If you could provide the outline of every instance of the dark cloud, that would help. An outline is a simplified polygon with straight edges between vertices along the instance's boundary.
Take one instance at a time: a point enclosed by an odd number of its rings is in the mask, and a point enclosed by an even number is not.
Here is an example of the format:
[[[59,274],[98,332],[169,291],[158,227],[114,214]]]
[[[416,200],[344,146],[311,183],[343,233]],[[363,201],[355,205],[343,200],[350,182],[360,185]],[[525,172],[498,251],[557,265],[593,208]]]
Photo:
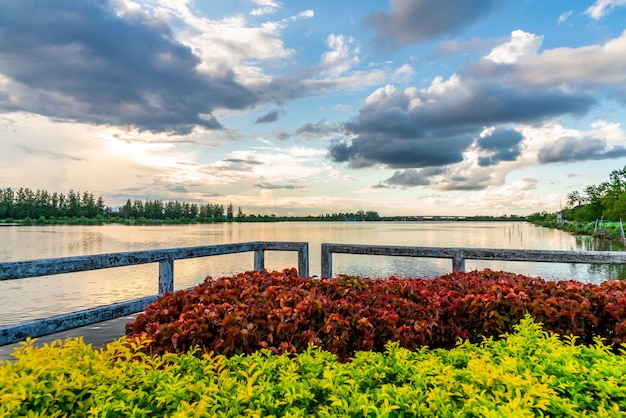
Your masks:
[[[335,139],[331,141],[329,148],[329,158],[336,162],[346,162],[350,161],[352,156],[351,145],[348,140],[339,140]]]
[[[499,150],[518,147],[523,138],[523,136],[517,131],[513,129],[498,129],[493,132],[477,140],[477,144],[481,149],[491,151],[501,151]]]
[[[371,27],[377,32],[373,43],[378,49],[391,48],[406,45],[431,39],[445,35],[457,33],[491,11],[499,2],[492,0],[390,0],[390,13],[379,11],[367,16],[364,21],[366,25]]]
[[[90,123],[135,126],[142,130],[187,133],[197,126],[218,130],[222,126],[212,115],[213,110],[219,108],[241,109],[256,104],[258,97],[236,81],[231,72],[213,76],[198,72],[199,59],[190,48],[176,41],[170,28],[163,22],[138,14],[118,15],[109,2],[81,1],[50,1],[22,0],[0,2],[0,73],[10,79],[9,91],[13,101],[0,98],[0,111],[22,110],[53,117]]]
[[[391,187],[395,187],[408,188],[420,186],[429,186],[436,189],[448,191],[455,190],[462,190],[467,191],[478,190],[482,190],[488,187],[489,176],[477,176],[473,178],[457,174],[450,174],[448,169],[441,167],[430,167],[421,169],[412,169],[398,170],[390,177],[377,185],[378,188]]]
[[[359,168],[382,164],[397,168],[418,168],[447,165],[462,161],[463,153],[486,126],[514,123],[535,123],[564,114],[581,114],[587,111],[595,101],[591,95],[574,92],[566,92],[561,89],[535,89],[487,80],[460,80],[456,82],[450,82],[450,87],[439,87],[450,91],[411,90],[399,91],[390,88],[380,89],[370,97],[355,119],[344,124],[350,139],[332,141],[329,147],[329,157],[336,162],[348,162],[351,167]],[[521,138],[512,131],[497,131],[497,136],[483,140],[483,146],[488,148],[493,159],[482,161],[486,165],[502,160],[514,160],[519,154],[519,142]]]
[[[288,140],[291,136],[292,135],[288,132],[284,130],[279,130],[281,131],[274,132],[273,135],[276,139],[280,141],[284,141]]]
[[[389,178],[384,181],[385,184],[404,187],[426,186],[431,184],[433,175],[434,176],[445,174],[446,170],[442,168],[427,168],[423,169],[414,169],[398,170]]]
[[[477,140],[477,145],[481,150],[489,152],[489,155],[479,157],[479,166],[483,167],[487,166],[496,165],[502,161],[515,161],[521,153],[520,145],[523,137],[518,131],[511,129],[497,129],[492,133]]]
[[[129,199],[133,202],[136,200],[142,200],[172,201],[176,200],[185,201],[192,201],[195,199],[190,199],[188,195],[189,190],[185,187],[181,185],[173,185],[158,179],[153,179],[151,184],[146,187],[132,187],[124,188],[115,192],[110,193],[106,193],[105,200],[118,202],[121,206]],[[137,196],[145,196],[140,198]]]
[[[259,183],[255,184],[255,187],[263,189],[272,190],[284,189],[289,190],[293,190],[304,189],[305,187],[304,185],[294,184],[275,184],[264,182],[263,183]]]
[[[496,165],[498,164],[499,160],[493,156],[483,156],[478,158],[478,164],[480,167],[484,167]]]
[[[626,148],[622,146],[607,147],[605,141],[595,138],[584,138],[562,137],[550,146],[540,149],[538,153],[538,161],[543,164],[550,163],[569,162],[620,158],[626,156]]]
[[[463,176],[453,176],[447,181],[437,185],[437,189],[445,191],[477,191],[486,189],[488,185],[484,179],[475,179]]]
[[[277,121],[280,113],[279,109],[275,109],[270,111],[266,114],[262,116],[258,117],[254,123],[257,124],[269,123]]]
[[[439,97],[434,105],[416,109],[416,117],[420,118],[423,122],[437,127],[452,123],[453,125],[500,124],[513,122],[520,123],[536,123],[565,114],[585,114],[595,102],[595,98],[591,94],[577,91],[565,91],[559,88],[532,88],[519,84],[501,84],[496,80],[487,79],[481,80],[467,80],[464,86],[451,94],[457,94],[461,97]]]
[[[228,159],[224,159],[223,161],[227,163],[236,164],[240,164],[257,165],[264,164],[261,162],[256,160],[240,159],[235,158],[232,158]]]
[[[340,87],[337,80],[313,80],[317,75],[313,67],[307,67],[307,68],[292,72],[277,75],[267,82],[259,84],[255,86],[255,91],[262,101],[269,103],[280,103],[292,99],[298,98],[312,94],[321,94],[325,91],[335,89]]]
[[[420,138],[408,139],[388,137],[376,134],[361,134],[356,138],[349,140],[332,141],[329,150],[329,157],[336,162],[349,162],[349,166],[353,168],[363,168],[373,166],[377,164],[384,164],[390,167],[397,168],[426,167],[447,165],[462,161],[463,157],[462,153],[472,142],[472,137],[468,135],[450,136],[442,136],[435,138]]]
[[[326,122],[325,120],[321,120],[314,123],[308,123],[295,130],[295,134],[302,136],[307,139],[314,139],[326,137],[336,135],[342,131],[341,125],[333,123]]]
[[[230,171],[249,172],[253,170],[255,166],[262,165],[263,162],[256,160],[231,158],[222,160],[222,164],[219,168]],[[212,167],[211,170],[212,170],[216,167]]]
[[[188,194],[189,190],[184,185],[176,184],[166,184],[164,187],[169,191],[175,193],[180,193],[182,197],[183,196],[187,194]]]

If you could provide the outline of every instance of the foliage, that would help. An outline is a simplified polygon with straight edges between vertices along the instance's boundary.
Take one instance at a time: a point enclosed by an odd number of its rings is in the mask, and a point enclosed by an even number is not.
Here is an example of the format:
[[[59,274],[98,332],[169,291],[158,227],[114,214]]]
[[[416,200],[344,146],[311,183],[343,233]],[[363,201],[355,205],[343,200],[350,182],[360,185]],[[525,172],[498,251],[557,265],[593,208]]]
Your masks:
[[[298,355],[272,355],[268,349],[249,355],[224,356],[208,353],[198,357],[193,351],[181,354],[147,355],[140,350],[142,341],[131,347],[124,338],[95,351],[81,340],[68,340],[37,348],[27,341],[14,354],[17,360],[0,363],[0,417],[110,416],[233,417],[239,416],[332,417],[419,416],[428,417],[475,416],[571,416],[617,416],[626,414],[626,356],[614,354],[600,339],[589,346],[576,344],[573,338],[564,341],[545,331],[528,316],[511,333],[498,340],[486,339],[476,344],[466,341],[449,350],[441,349],[411,351],[400,347],[398,343],[387,343],[382,353],[367,351],[358,352],[347,362],[339,362],[335,356],[312,346]]]
[[[94,194],[87,192],[81,193],[70,190],[67,196],[62,193],[50,193],[44,190],[35,190],[20,187],[16,192],[10,188],[0,189],[0,219],[25,219],[29,218],[38,220],[79,217],[94,218],[110,213],[110,208],[105,207],[102,197],[95,198]]]
[[[117,214],[120,219],[130,219],[142,222],[170,220],[186,220],[210,221],[223,220],[224,210],[223,205],[217,204],[206,204],[198,206],[194,203],[174,201],[145,200],[147,201],[135,200],[133,203],[129,198],[125,205],[120,208]]]
[[[626,282],[608,281],[598,285],[569,281],[551,281],[491,270],[452,273],[433,279],[404,279],[396,277],[378,280],[344,276],[335,280],[299,278],[295,269],[280,272],[247,272],[231,277],[209,278],[195,288],[166,294],[145,309],[127,328],[127,335],[150,339],[144,350],[155,353],[183,352],[197,345],[204,350],[227,355],[253,352],[260,349],[268,349],[274,353],[301,352],[312,343],[344,359],[360,350],[382,351],[388,341],[397,341],[402,347],[413,349],[424,347],[451,347],[460,337],[476,341],[485,336],[496,336],[508,331],[528,313],[545,325],[547,330],[563,335],[574,334],[583,342],[590,345],[598,335],[616,344],[626,341]]]
[[[91,193],[85,192],[81,194],[70,190],[67,196],[61,193],[51,193],[45,190],[32,190],[25,187],[15,191],[10,188],[0,189],[0,221],[11,223],[20,223],[26,225],[39,224],[100,224],[106,221],[125,224],[206,223],[229,221],[264,222],[289,221],[344,221],[348,220],[373,221],[382,219],[377,212],[360,210],[355,213],[337,213],[314,216],[300,216],[278,217],[274,215],[245,215],[242,208],[238,206],[236,214],[232,203],[225,207],[221,204],[199,204],[175,200],[171,201],[128,199],[125,204],[115,210],[105,205],[102,197],[95,198]]]
[[[562,212],[563,218],[569,220],[577,222],[592,222],[598,219],[607,219],[615,221],[622,219],[626,219],[626,165],[624,168],[612,171],[609,176],[609,181],[605,181],[598,185],[590,185],[586,186],[583,192],[577,191],[570,192],[567,196],[567,206]],[[533,214],[532,217],[536,217],[540,214]]]

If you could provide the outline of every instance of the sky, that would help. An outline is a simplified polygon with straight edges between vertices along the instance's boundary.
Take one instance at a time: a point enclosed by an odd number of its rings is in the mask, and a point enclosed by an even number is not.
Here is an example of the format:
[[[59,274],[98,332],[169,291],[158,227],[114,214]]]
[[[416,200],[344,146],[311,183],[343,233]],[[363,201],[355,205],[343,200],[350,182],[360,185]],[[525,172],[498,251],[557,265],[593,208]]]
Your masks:
[[[609,173],[626,165],[626,0],[367,0],[355,1],[195,0],[0,0],[0,188],[89,192],[115,207],[136,199],[235,205],[248,214],[304,215],[371,210],[385,216],[521,215],[556,211],[567,204],[567,193],[609,180]]]

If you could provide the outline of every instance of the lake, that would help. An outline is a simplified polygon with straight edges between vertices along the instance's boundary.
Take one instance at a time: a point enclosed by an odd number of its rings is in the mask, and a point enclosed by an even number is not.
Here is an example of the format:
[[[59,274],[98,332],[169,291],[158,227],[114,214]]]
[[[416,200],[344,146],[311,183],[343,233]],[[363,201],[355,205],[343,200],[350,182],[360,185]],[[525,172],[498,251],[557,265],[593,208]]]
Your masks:
[[[279,222],[275,223],[235,223],[188,225],[138,226],[113,225],[91,226],[58,225],[38,226],[0,226],[0,261],[15,261],[131,251],[254,241],[305,241],[309,243],[310,276],[320,276],[320,243],[331,243],[422,246],[569,250],[624,250],[623,246],[582,236],[573,236],[562,231],[540,227],[524,222]],[[157,290],[158,263],[146,265],[0,282],[0,326],[46,317],[156,294]],[[333,259],[333,274],[347,273],[367,277],[386,277],[392,275],[408,277],[433,277],[451,271],[451,261],[447,259],[430,259],[334,254]],[[616,267],[544,263],[502,262],[466,260],[466,270],[489,268],[551,279],[573,279],[593,283],[624,276]],[[240,273],[253,269],[253,253],[245,253],[175,261],[175,289],[187,288],[199,283],[208,275],[215,277]],[[278,270],[297,266],[297,254],[293,252],[265,252],[266,268]]]

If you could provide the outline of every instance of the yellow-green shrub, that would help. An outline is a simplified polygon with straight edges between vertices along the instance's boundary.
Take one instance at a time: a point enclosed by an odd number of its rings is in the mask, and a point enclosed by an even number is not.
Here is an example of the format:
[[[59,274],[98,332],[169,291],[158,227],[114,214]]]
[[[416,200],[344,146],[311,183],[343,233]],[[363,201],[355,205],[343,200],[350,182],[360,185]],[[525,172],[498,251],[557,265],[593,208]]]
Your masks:
[[[29,341],[14,353],[15,361],[0,363],[0,417],[35,416],[45,417],[64,416],[169,416],[182,417],[205,416],[352,416],[415,416],[434,417],[457,416],[626,416],[626,356],[615,354],[600,341],[590,346],[578,345],[549,334],[527,316],[513,333],[495,341],[488,339],[479,344],[464,342],[449,350],[439,349],[410,351],[390,342],[384,353],[358,352],[348,363],[339,362],[334,355],[316,348],[292,356],[271,354],[268,350],[229,358],[220,355],[194,353],[154,355],[143,354],[138,346],[129,347],[127,340],[118,340],[102,350],[94,350],[81,340],[68,340],[36,349]]]

